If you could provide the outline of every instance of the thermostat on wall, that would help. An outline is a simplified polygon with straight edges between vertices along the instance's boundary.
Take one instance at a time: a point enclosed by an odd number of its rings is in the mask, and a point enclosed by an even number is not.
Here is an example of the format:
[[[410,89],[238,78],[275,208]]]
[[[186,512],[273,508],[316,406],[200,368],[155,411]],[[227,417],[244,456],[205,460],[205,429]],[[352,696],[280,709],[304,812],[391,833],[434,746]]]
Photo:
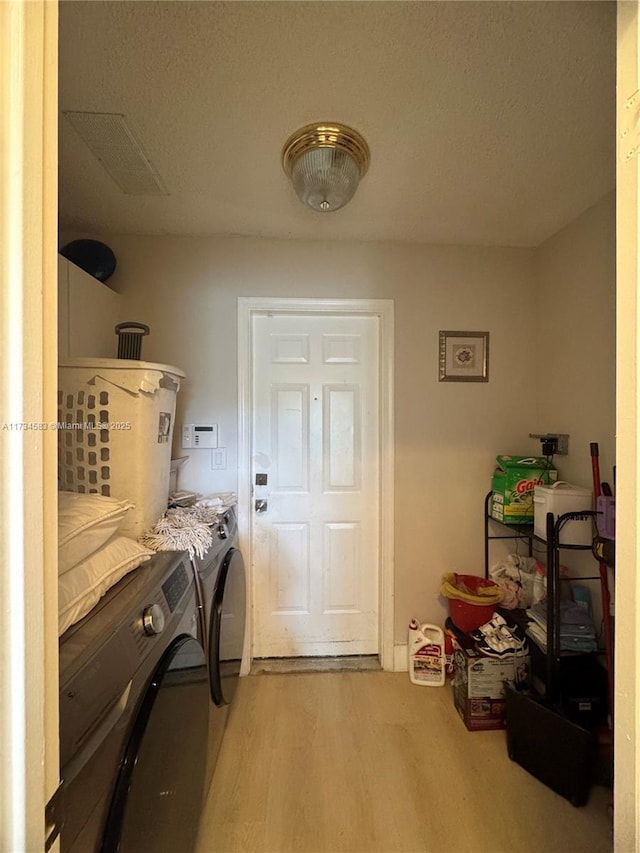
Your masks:
[[[195,449],[199,448],[214,449],[218,447],[218,424],[184,424],[182,428],[182,449]]]

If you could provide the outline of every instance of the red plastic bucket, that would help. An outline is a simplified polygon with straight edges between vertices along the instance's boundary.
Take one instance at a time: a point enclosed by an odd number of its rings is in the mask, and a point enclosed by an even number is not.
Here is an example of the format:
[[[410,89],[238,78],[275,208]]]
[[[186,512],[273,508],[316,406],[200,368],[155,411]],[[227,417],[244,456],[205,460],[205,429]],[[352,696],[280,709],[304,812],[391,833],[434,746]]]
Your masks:
[[[448,598],[450,616],[455,626],[462,631],[467,633],[481,626],[491,619],[497,604],[477,604],[454,598]],[[480,588],[494,588],[498,587],[493,581],[480,577],[465,575],[456,575],[456,578],[462,581],[469,592],[476,594]]]

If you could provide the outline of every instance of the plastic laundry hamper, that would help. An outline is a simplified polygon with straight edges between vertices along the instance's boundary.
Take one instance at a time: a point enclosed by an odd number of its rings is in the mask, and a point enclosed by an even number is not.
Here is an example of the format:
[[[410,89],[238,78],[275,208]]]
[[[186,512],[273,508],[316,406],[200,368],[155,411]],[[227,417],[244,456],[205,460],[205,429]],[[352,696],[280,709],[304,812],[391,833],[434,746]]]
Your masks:
[[[134,360],[77,358],[60,364],[58,374],[58,452],[60,485],[63,490],[99,494],[128,500],[136,506],[129,511],[121,530],[123,535],[138,538],[160,518],[167,508],[169,489],[172,438],[175,415],[176,395],[185,374],[176,367]]]

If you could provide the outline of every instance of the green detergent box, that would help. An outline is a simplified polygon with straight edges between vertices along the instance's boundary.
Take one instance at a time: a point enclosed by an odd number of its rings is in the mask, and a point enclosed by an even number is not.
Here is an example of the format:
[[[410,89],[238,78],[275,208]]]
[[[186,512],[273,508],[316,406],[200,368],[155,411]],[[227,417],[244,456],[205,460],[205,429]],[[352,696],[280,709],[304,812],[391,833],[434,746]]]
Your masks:
[[[528,524],[534,522],[534,490],[536,486],[547,485],[557,480],[557,470],[551,467],[548,459],[544,457],[502,455],[497,457],[497,467],[493,474],[491,508],[491,517],[505,524]]]

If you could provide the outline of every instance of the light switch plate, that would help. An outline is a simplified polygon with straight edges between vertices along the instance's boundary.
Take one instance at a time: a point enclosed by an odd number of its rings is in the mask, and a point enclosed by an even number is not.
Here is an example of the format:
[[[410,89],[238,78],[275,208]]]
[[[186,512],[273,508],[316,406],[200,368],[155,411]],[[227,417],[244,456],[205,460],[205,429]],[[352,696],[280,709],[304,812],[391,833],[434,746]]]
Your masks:
[[[226,452],[226,448],[216,448],[212,450],[211,466],[212,470],[219,470],[226,469],[227,465]]]

